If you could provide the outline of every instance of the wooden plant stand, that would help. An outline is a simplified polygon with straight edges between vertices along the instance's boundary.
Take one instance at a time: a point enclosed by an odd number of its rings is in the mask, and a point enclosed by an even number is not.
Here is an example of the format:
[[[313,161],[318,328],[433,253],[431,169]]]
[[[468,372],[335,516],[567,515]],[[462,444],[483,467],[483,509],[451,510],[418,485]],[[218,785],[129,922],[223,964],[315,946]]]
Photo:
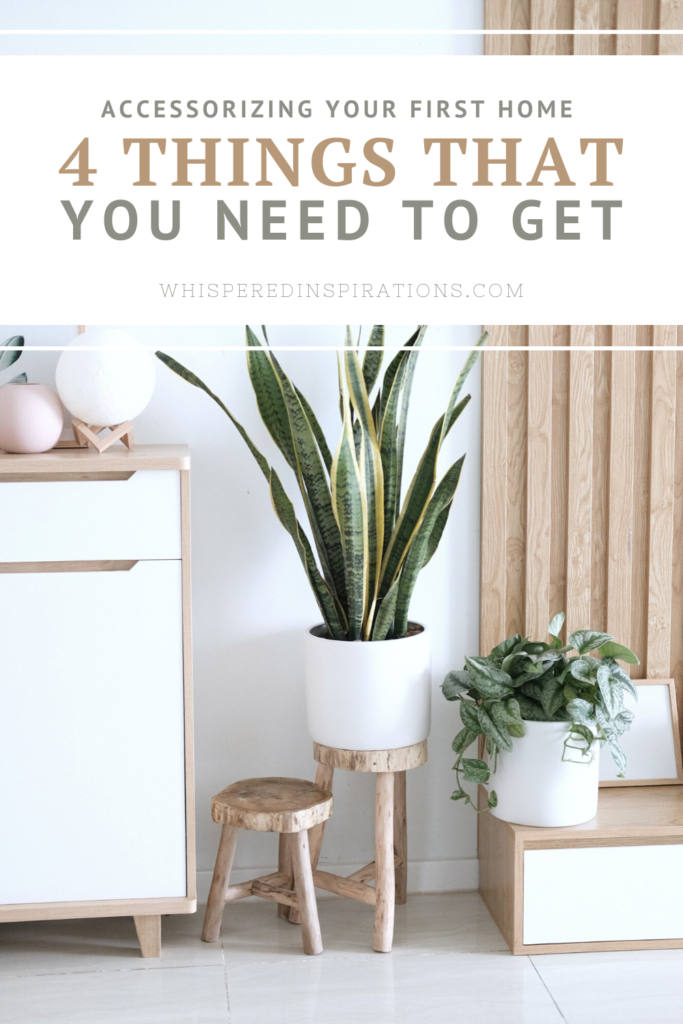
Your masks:
[[[202,938],[206,942],[215,942],[219,936],[225,903],[253,895],[279,903],[279,910],[295,909],[301,918],[304,953],[311,955],[320,954],[323,949],[313,882],[308,837],[308,831],[323,824],[331,814],[333,801],[330,792],[309,781],[287,778],[246,779],[230,786],[212,799],[212,819],[223,826],[205,917]],[[231,886],[229,882],[239,829],[280,833],[280,863],[279,872]]]
[[[335,769],[376,773],[375,826],[375,861],[347,877],[316,869],[323,840],[324,822],[311,830],[310,846],[314,885],[318,888],[375,906],[373,948],[380,953],[392,951],[395,903],[404,904],[407,899],[407,851],[406,772],[427,762],[427,740],[407,747],[375,751],[354,751],[314,744],[314,757],[318,764],[316,786],[331,792]],[[289,919],[293,924],[298,922],[296,914],[290,910]],[[374,888],[367,883],[374,879]]]

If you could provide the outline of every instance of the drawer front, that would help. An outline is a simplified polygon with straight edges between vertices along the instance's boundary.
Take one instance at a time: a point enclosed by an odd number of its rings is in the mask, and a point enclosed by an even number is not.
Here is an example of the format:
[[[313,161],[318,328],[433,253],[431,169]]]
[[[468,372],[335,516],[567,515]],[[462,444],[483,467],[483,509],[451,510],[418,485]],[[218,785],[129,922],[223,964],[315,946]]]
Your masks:
[[[524,851],[524,908],[523,941],[524,945],[683,938],[683,844]]]
[[[129,570],[0,575],[0,605],[3,609],[3,639],[0,649],[0,904],[186,896],[185,762],[182,645],[181,562],[175,561],[139,562]]]
[[[135,559],[177,559],[181,557],[180,500],[179,471],[137,471],[128,479],[0,482],[0,521],[4,525],[0,537],[0,562],[51,562]]]

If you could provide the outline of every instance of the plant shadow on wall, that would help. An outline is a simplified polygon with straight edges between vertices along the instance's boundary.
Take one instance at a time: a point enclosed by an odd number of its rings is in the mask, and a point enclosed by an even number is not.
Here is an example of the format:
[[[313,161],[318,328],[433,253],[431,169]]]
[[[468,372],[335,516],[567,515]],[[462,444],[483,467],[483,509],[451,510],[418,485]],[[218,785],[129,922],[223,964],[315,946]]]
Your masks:
[[[294,541],[330,638],[343,641],[379,641],[402,638],[419,629],[408,621],[409,605],[418,574],[433,556],[445,528],[465,458],[457,459],[437,485],[437,460],[442,444],[470,400],[470,394],[460,399],[462,387],[488,335],[483,335],[467,359],[452,390],[445,412],[437,419],[415,473],[401,504],[403,461],[410,396],[416,364],[426,327],[420,326],[379,377],[384,355],[385,328],[377,325],[371,331],[362,359],[347,327],[343,355],[338,357],[341,436],[333,456],[310,404],[285,373],[269,345],[264,327],[265,348],[251,329],[246,327],[248,369],[261,418],[295,476],[302,496],[317,557],[278,475],[222,401],[190,370],[162,351],[156,356],[189,383],[204,390],[231,419],[265,476],[276,515]]]
[[[566,616],[562,612],[553,618],[548,628],[551,643],[535,641],[518,633],[504,640],[485,657],[467,657],[463,671],[450,671],[441,687],[447,700],[460,702],[460,715],[463,727],[451,744],[457,756],[454,768],[459,786],[450,798],[472,803],[471,797],[461,788],[461,772],[466,782],[487,785],[500,766],[508,771],[507,757],[528,753],[535,733],[556,733],[554,759],[567,763],[593,766],[593,796],[597,802],[597,756],[600,746],[606,744],[623,779],[627,762],[618,738],[628,730],[635,715],[623,705],[626,691],[637,701],[637,689],[616,659],[638,665],[637,656],[609,634],[582,628],[572,633],[564,646],[559,636]],[[485,740],[489,763],[480,758],[464,758],[465,750],[481,735]],[[542,766],[537,763],[529,785],[540,788],[551,783],[542,778]],[[491,789],[484,811],[498,808],[498,794]],[[507,816],[508,810],[499,808],[497,816],[524,824],[542,824]],[[600,653],[600,658],[592,657],[590,652]]]

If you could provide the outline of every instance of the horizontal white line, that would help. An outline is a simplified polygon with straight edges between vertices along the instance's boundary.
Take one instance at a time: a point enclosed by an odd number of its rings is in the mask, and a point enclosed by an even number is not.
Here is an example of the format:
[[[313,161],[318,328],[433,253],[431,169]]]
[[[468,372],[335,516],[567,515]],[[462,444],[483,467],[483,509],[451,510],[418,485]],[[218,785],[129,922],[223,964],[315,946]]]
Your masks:
[[[476,345],[464,346],[420,346],[419,350],[410,346],[390,345],[386,344],[383,351],[458,352],[480,351],[485,352],[586,352],[590,353],[601,352],[623,353],[630,352],[648,352],[683,353],[683,346],[500,346],[480,346]],[[27,345],[22,347],[2,346],[2,351],[41,352],[68,351],[113,351],[122,352],[146,350],[152,352],[161,351],[157,346],[93,346],[68,344],[59,346]],[[225,345],[212,345],[208,346],[164,346],[163,351],[167,353],[176,352],[231,352],[242,353],[258,351],[256,347]],[[261,350],[268,352],[346,352],[346,346],[272,345]]]
[[[555,36],[582,35],[683,35],[683,29],[497,29],[473,29],[338,29],[334,30],[316,29],[85,29],[0,29],[0,35],[13,36],[25,35],[30,36],[50,35],[61,36],[103,36],[107,35],[122,36],[258,36],[407,36],[532,35]]]

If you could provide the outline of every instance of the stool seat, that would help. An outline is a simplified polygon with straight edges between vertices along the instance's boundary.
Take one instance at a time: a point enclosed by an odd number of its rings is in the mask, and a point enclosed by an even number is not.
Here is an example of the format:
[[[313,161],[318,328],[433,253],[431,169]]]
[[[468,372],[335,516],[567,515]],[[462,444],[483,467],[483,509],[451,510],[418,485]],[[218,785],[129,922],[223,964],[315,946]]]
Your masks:
[[[331,792],[320,788],[310,781],[284,777],[268,777],[242,780],[229,786],[212,798],[212,815],[214,822],[248,830],[283,833],[295,833],[307,830],[327,820],[332,812],[333,798]]]
[[[420,766],[428,760],[427,740],[422,741],[405,747],[380,750],[354,750],[331,747],[314,742],[314,757],[317,762],[337,769],[370,773],[406,771]]]

